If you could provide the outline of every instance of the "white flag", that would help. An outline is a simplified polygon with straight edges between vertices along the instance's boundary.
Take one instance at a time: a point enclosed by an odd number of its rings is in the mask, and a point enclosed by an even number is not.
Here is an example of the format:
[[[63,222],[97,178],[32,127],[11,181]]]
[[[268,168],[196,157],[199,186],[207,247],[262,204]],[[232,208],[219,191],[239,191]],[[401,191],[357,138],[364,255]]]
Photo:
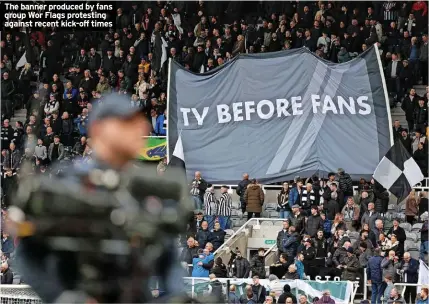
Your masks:
[[[419,286],[417,288],[417,292],[420,293],[421,286],[423,285],[428,286],[429,284],[429,269],[427,265],[421,260],[420,261],[418,281]]]
[[[26,52],[24,52],[24,53],[17,63],[16,66],[16,70],[20,70],[18,69],[22,67],[27,63],[26,55]]]
[[[167,61],[167,49],[168,45],[164,38],[165,37],[161,37],[162,43],[162,53],[160,67],[160,72],[162,68],[164,63]]]

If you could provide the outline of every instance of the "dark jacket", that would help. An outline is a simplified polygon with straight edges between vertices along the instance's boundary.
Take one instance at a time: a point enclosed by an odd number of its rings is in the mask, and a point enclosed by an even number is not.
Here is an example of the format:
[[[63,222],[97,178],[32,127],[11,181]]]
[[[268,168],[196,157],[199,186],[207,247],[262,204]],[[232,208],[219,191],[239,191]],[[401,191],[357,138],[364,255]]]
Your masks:
[[[251,270],[252,272],[252,276],[256,276],[255,275],[259,276],[260,279],[265,279],[266,275],[265,266],[265,261],[264,257],[261,257],[257,254],[255,254],[251,260],[250,263]]]
[[[282,304],[280,303],[285,303],[287,298],[292,298],[293,303],[298,303],[295,295],[293,294],[289,291],[290,292],[284,292],[280,295],[278,300],[277,303]]]
[[[372,281],[372,283],[382,283],[383,281],[382,270],[381,263],[383,259],[381,256],[373,256],[368,260],[367,271],[367,279]]]
[[[339,266],[340,265],[345,265],[345,260],[347,257],[347,251],[344,247],[340,247],[335,251],[333,256],[332,261],[335,267]]]
[[[414,109],[414,120],[416,124],[424,124],[426,127],[428,120],[428,115],[427,106],[425,105],[422,107],[419,106]]]
[[[196,240],[197,240],[200,247],[200,248],[204,248],[207,242],[209,242],[208,240],[211,232],[207,229],[207,230],[200,229],[196,234]]]
[[[250,181],[248,179],[240,181],[237,187],[236,192],[239,197],[240,197],[240,201],[242,204],[245,203],[244,196],[246,190],[248,185],[250,184]]]
[[[187,247],[183,249],[183,250],[180,257],[180,261],[186,262],[188,264],[192,264],[192,259],[193,261],[194,256],[196,256],[198,252],[199,247],[193,247],[191,248]]]
[[[210,232],[207,240],[213,244],[213,249],[216,250],[224,243],[225,234],[226,234],[224,230],[220,229],[221,230],[214,230],[211,232]]]
[[[226,278],[228,277],[227,272],[226,266],[222,263],[223,264],[217,265],[215,264],[213,268],[211,269],[210,273],[215,274],[216,277],[219,278]]]
[[[1,284],[13,284],[13,274],[9,267],[6,271],[2,273],[1,280]]]
[[[282,246],[278,248],[282,248],[282,252],[286,254],[289,257],[295,257],[298,248],[299,242],[299,233],[295,232],[291,234],[287,233],[282,235],[282,239],[280,241],[280,246]]]
[[[312,237],[312,238],[316,236],[318,230],[323,228],[323,222],[319,214],[318,213],[315,217],[314,215],[309,216],[307,220],[305,225],[305,229],[306,233]]]
[[[355,255],[354,254],[349,257],[345,257],[345,266],[348,266],[343,271],[341,278],[344,280],[349,281],[355,281],[358,274],[358,272],[360,268],[359,261]]]
[[[233,271],[233,276],[237,277],[238,278],[247,278],[249,277],[250,269],[250,264],[248,260],[246,258],[242,257],[243,258],[237,258],[233,261],[232,265]]]
[[[344,173],[340,175],[339,180],[339,189],[341,189],[344,193],[345,196],[352,196],[353,194],[353,183],[351,178],[349,174],[345,173]]]
[[[256,295],[257,299],[257,303],[264,303],[266,295],[266,288],[262,285],[258,284],[260,285],[252,285],[252,290],[255,295]]]
[[[411,258],[409,262],[408,268],[404,271],[404,275],[406,274],[407,276],[406,283],[417,283],[418,281],[418,275],[419,265],[419,261],[415,260],[416,259]],[[402,269],[404,265],[405,261],[402,261],[400,265],[400,269]]]
[[[337,201],[333,199],[331,199],[326,203],[324,205],[324,209],[326,216],[327,219],[330,220],[334,220],[335,216],[335,214],[339,213],[340,211],[339,205]]]
[[[414,111],[416,107],[417,109],[419,96],[417,95],[414,96],[413,100],[412,102],[410,98],[408,94],[404,99],[401,105],[402,110],[405,112],[406,119],[407,121],[411,121],[414,120]]]

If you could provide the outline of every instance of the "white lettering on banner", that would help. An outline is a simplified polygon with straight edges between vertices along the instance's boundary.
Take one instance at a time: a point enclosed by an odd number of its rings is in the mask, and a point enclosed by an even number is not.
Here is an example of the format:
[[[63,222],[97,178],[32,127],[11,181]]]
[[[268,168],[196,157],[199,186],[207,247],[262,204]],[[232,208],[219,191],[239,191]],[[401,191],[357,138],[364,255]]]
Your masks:
[[[231,121],[231,114],[229,114],[229,106],[224,104],[222,104],[217,106],[218,120],[219,123],[227,123]]]
[[[233,109],[234,117],[234,121],[243,121],[243,117],[242,116],[243,112],[242,107],[242,103],[233,103]]]
[[[303,109],[302,96],[294,96],[289,99],[284,98],[276,99],[275,102],[265,99],[258,102],[253,101],[237,102],[230,104],[220,104],[216,106],[217,116],[218,123],[222,124],[232,122],[249,121],[255,118],[266,120],[277,118],[303,115]],[[348,97],[311,94],[310,99],[313,113],[331,114],[340,115],[349,114],[354,115],[358,114],[363,115],[369,115],[372,109],[368,101],[368,96],[360,96],[356,98]],[[203,125],[205,119],[209,112],[209,107],[204,107],[201,115],[197,108],[180,108],[183,118],[183,124],[185,127],[190,125],[190,120],[189,113],[192,113],[196,121],[199,126]]]
[[[357,101],[358,105],[366,109],[364,110],[366,111],[361,110],[360,108],[359,113],[359,114],[363,115],[367,115],[371,113],[371,108],[369,104],[365,103],[362,102],[364,101],[368,101],[368,97],[366,96],[359,96],[357,99]]]
[[[205,118],[208,112],[209,108],[210,107],[204,107],[202,115],[199,115],[199,114],[197,110],[198,109],[192,108],[192,111],[194,115],[197,120],[198,125],[203,125],[204,118]]]
[[[277,111],[277,113],[278,117],[281,117],[283,113],[284,116],[290,116],[290,114],[287,110],[289,103],[287,99],[276,99]]]
[[[250,115],[251,113],[255,113],[255,107],[254,109],[255,102],[253,101],[246,101],[245,103],[246,119],[246,120],[250,120],[251,119]]]
[[[189,120],[188,113],[192,112],[197,121],[198,126],[199,125],[203,125],[203,122],[208,113],[209,107],[205,107],[204,106],[202,115],[201,116],[196,108],[180,108],[181,113],[182,111],[183,118],[183,122],[184,126],[189,126]]]
[[[303,106],[302,105],[301,103],[297,103],[297,101],[301,101],[302,100],[301,96],[296,96],[298,97],[293,97],[291,98],[292,110],[293,115],[302,115],[303,113],[303,111],[299,109]]]
[[[258,116],[262,119],[270,119],[273,115],[275,110],[274,106],[272,102],[268,100],[263,100],[259,102],[257,106],[257,112]],[[266,114],[265,115],[262,111],[262,107],[266,105],[269,109],[269,112]]]

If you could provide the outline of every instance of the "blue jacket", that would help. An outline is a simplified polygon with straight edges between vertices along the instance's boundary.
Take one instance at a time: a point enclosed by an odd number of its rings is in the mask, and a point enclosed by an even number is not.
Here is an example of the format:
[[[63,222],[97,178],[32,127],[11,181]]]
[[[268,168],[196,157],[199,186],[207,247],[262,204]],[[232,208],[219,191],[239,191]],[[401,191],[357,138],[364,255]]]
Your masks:
[[[419,263],[420,262],[415,259],[411,258],[409,262],[409,264],[408,269],[404,272],[404,276],[405,274],[407,275],[407,279],[406,282],[409,283],[418,283],[418,277]],[[403,262],[402,260],[400,268],[402,268],[404,264],[404,260]]]
[[[212,260],[214,259],[214,255],[210,253],[209,255],[202,258],[198,257],[193,258],[192,265],[193,263],[192,277],[209,277],[209,269],[204,268],[203,265],[198,265],[199,262],[203,262],[201,263],[205,264],[209,263]]]
[[[72,88],[71,93],[72,96],[70,100],[74,102],[76,102],[79,94],[78,90],[76,88]],[[68,100],[68,96],[67,95],[68,89],[65,89],[63,94],[63,98],[64,100]]]
[[[427,300],[419,299],[417,300],[416,304],[429,304],[429,297],[427,298],[425,299]]]
[[[77,129],[80,135],[82,136],[86,136],[87,134],[87,129],[89,120],[87,116],[85,119],[82,119],[82,117],[78,117],[74,119],[74,124],[76,124]]]
[[[299,204],[299,194],[296,186],[290,190],[289,197],[289,204],[292,209],[292,205]]]
[[[304,267],[303,263],[301,261],[297,260],[295,262],[296,269],[297,267],[297,272],[299,275],[299,279],[303,280],[305,278]]]
[[[1,249],[3,253],[11,254],[14,250],[14,244],[12,239],[10,238],[5,238],[7,239],[2,239],[1,245],[2,245]]]
[[[367,269],[367,279],[372,281],[372,283],[382,283],[383,279],[381,263],[383,259],[383,257],[379,256],[373,256],[368,260]]]
[[[164,125],[165,115],[163,114],[159,115],[158,116],[156,119],[155,131],[154,129],[154,131],[157,136],[165,136],[166,134],[166,129],[164,129]]]

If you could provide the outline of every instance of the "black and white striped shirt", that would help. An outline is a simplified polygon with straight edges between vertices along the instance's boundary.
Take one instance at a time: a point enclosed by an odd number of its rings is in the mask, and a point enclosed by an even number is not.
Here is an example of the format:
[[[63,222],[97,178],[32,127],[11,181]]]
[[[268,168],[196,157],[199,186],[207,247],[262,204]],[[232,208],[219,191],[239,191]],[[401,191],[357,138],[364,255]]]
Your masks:
[[[315,202],[315,195],[313,190],[312,189],[309,193],[305,187],[303,190],[302,188],[301,199],[301,205],[302,209],[310,209],[311,207]]]
[[[205,214],[208,215],[216,215],[217,210],[217,206],[216,199],[214,195],[215,194],[210,191],[206,191],[204,195],[204,200]]]
[[[231,196],[227,193],[223,193],[220,198],[219,201],[217,211],[217,215],[220,216],[231,216],[232,202]]]

